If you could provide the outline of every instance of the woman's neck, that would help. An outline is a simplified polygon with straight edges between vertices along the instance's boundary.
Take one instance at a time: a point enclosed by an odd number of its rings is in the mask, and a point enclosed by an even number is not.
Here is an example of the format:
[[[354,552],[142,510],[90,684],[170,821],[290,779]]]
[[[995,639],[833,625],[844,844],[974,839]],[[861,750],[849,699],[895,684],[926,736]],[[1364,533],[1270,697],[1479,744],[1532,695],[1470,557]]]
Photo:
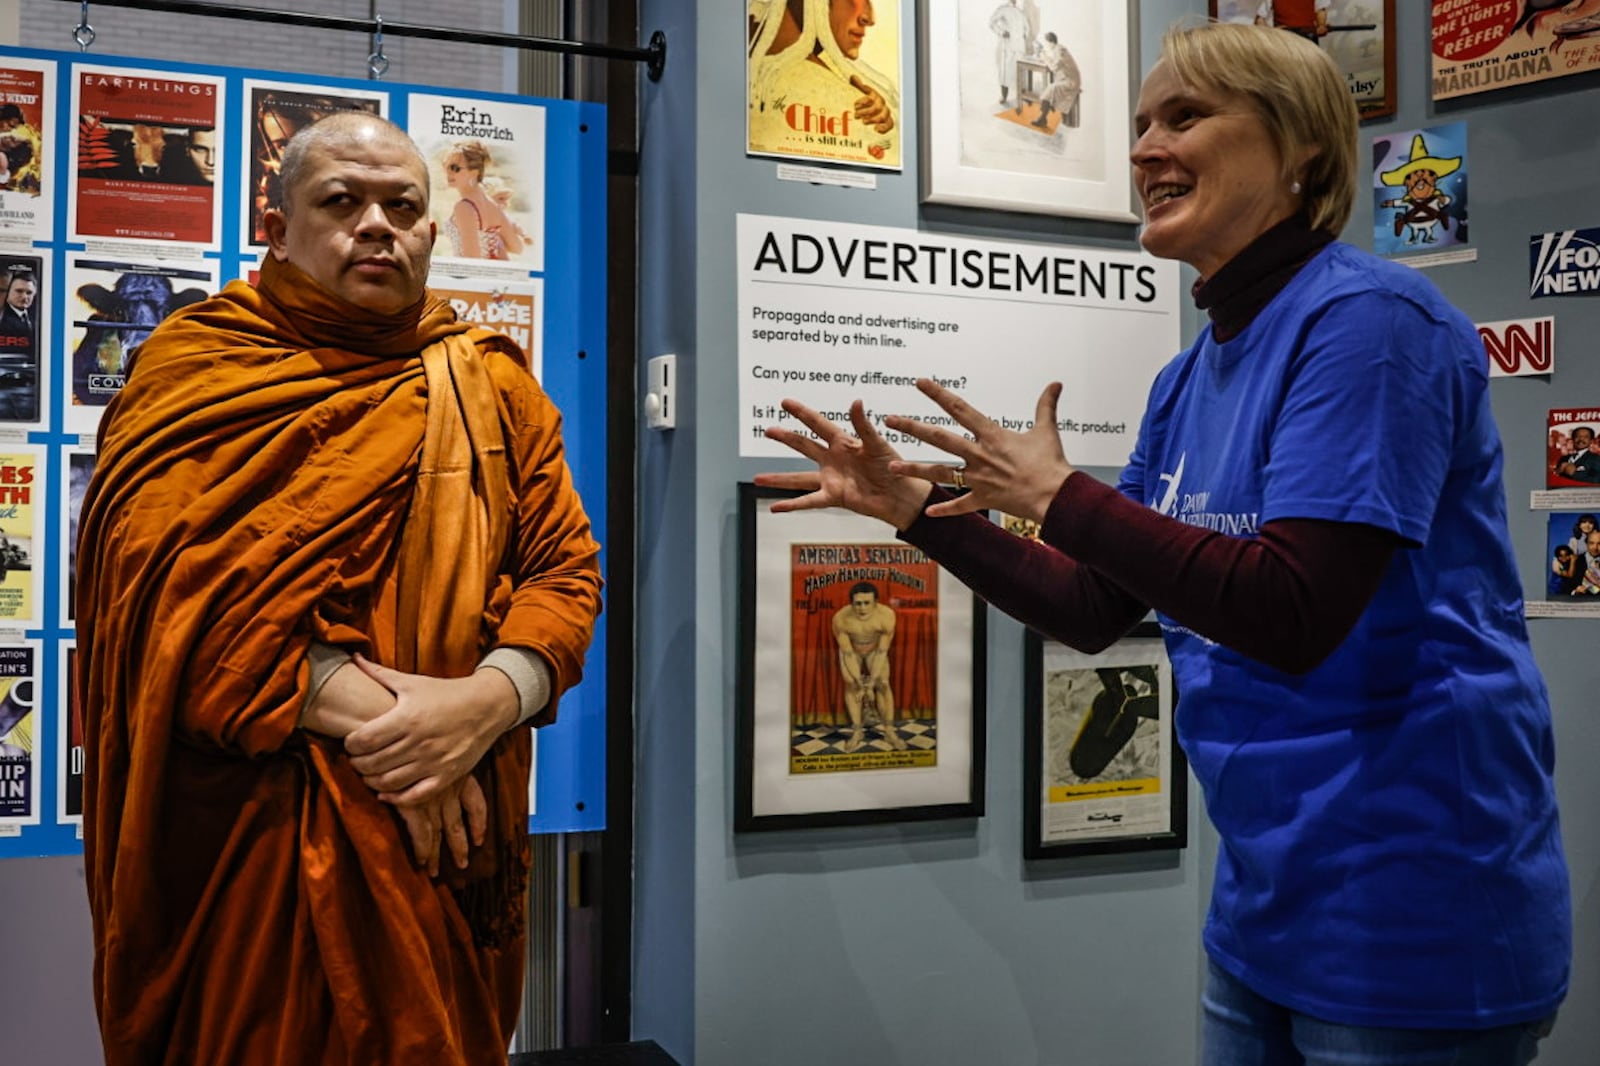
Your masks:
[[[1191,292],[1197,307],[1209,313],[1214,340],[1225,343],[1242,333],[1259,313],[1320,250],[1333,240],[1332,234],[1312,229],[1305,214],[1297,214],[1269,228],[1209,277],[1197,280]]]

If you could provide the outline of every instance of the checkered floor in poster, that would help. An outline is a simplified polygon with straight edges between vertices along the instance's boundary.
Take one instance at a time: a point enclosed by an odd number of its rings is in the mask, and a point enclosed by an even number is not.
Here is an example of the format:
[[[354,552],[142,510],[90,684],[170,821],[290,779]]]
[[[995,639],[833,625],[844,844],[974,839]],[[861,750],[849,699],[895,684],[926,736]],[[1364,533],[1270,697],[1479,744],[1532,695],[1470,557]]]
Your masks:
[[[840,725],[825,724],[795,731],[793,751],[794,756],[811,756],[850,753],[845,746],[850,739],[852,731],[849,723]],[[934,751],[937,745],[936,724],[935,719],[901,719],[896,721],[896,727],[907,748],[914,751]],[[865,752],[889,752],[895,750],[886,738],[877,722],[873,721],[864,730],[863,742],[858,751]]]

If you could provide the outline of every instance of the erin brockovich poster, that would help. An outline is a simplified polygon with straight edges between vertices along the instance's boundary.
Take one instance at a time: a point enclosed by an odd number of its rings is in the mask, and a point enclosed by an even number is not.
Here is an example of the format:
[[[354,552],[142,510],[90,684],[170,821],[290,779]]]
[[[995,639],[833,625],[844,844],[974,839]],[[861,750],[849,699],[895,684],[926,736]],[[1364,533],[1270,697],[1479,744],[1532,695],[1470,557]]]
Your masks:
[[[847,163],[892,170],[901,170],[902,125],[899,0],[748,0],[746,20],[747,60],[747,150],[750,154]]]
[[[177,75],[132,69],[77,66],[72,68],[73,144],[74,162],[69,197],[69,226],[72,239],[135,242],[170,242],[219,248],[220,201],[215,182],[221,170],[223,80],[199,75]]]
[[[428,162],[432,183],[431,213],[440,230],[434,254],[435,274],[458,272],[462,266],[500,263],[517,269],[541,271],[544,263],[545,110],[540,106],[485,99],[415,94],[410,98],[407,129]]]
[[[1575,3],[1558,0],[1433,0],[1431,28],[1432,56],[1432,99],[1439,100],[1555,78],[1600,68],[1600,12],[1584,0]]]

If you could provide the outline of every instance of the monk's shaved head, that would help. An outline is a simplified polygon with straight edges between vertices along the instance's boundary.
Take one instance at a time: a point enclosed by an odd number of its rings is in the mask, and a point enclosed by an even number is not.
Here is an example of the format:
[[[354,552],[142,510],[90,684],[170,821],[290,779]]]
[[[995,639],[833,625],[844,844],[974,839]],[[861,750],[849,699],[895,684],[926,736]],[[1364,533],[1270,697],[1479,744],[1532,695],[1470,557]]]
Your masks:
[[[307,161],[310,155],[366,143],[381,143],[404,147],[414,159],[422,180],[424,195],[429,193],[429,174],[426,161],[406,131],[389,120],[365,111],[340,111],[326,116],[296,132],[286,146],[281,160],[279,173],[283,211],[288,214],[299,186],[304,182],[308,170]]]

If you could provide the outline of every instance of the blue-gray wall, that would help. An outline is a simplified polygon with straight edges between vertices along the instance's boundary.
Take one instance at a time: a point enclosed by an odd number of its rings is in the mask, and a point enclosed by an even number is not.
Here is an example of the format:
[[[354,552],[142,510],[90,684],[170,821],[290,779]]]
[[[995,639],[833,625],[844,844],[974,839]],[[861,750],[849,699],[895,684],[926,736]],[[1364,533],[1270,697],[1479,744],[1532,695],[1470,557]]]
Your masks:
[[[734,836],[731,830],[736,609],[736,484],[777,463],[738,459],[735,214],[746,212],[1067,242],[1132,246],[1129,228],[918,206],[914,2],[903,0],[907,171],[863,192],[776,181],[772,162],[744,158],[743,22],[733,4],[643,0],[642,30],[667,29],[673,53],[663,83],[643,86],[640,357],[676,351],[685,397],[675,432],[641,431],[635,1031],[697,1066],[1072,1064],[1179,1066],[1195,1057],[1202,962],[1198,945],[1216,844],[1208,823],[1193,815],[1190,848],[1178,856],[1026,863],[1021,859],[1021,628],[995,615],[989,636],[988,816],[974,821]],[[1506,437],[1514,536],[1532,594],[1543,593],[1543,518],[1526,512],[1527,491],[1541,486],[1545,409],[1556,404],[1600,405],[1600,374],[1585,338],[1600,335],[1600,300],[1527,301],[1528,234],[1600,222],[1589,201],[1600,152],[1588,130],[1600,113],[1600,91],[1593,76],[1522,95],[1501,93],[1447,108],[1427,102],[1427,4],[1400,2],[1399,114],[1362,135],[1467,118],[1472,124],[1473,235],[1483,261],[1429,274],[1478,321],[1557,313],[1560,371],[1552,380],[1497,381],[1493,398]],[[1533,622],[1539,657],[1551,681],[1560,747],[1560,785],[1576,900],[1578,953],[1571,997],[1540,1064],[1592,1066],[1600,1039],[1596,879],[1600,864],[1600,717],[1593,711],[1595,621]],[[1161,31],[1176,17],[1204,12],[1204,0],[1142,0],[1141,70],[1154,61]],[[1359,205],[1349,234],[1370,248],[1371,204]],[[1187,308],[1186,335],[1201,320]]]

